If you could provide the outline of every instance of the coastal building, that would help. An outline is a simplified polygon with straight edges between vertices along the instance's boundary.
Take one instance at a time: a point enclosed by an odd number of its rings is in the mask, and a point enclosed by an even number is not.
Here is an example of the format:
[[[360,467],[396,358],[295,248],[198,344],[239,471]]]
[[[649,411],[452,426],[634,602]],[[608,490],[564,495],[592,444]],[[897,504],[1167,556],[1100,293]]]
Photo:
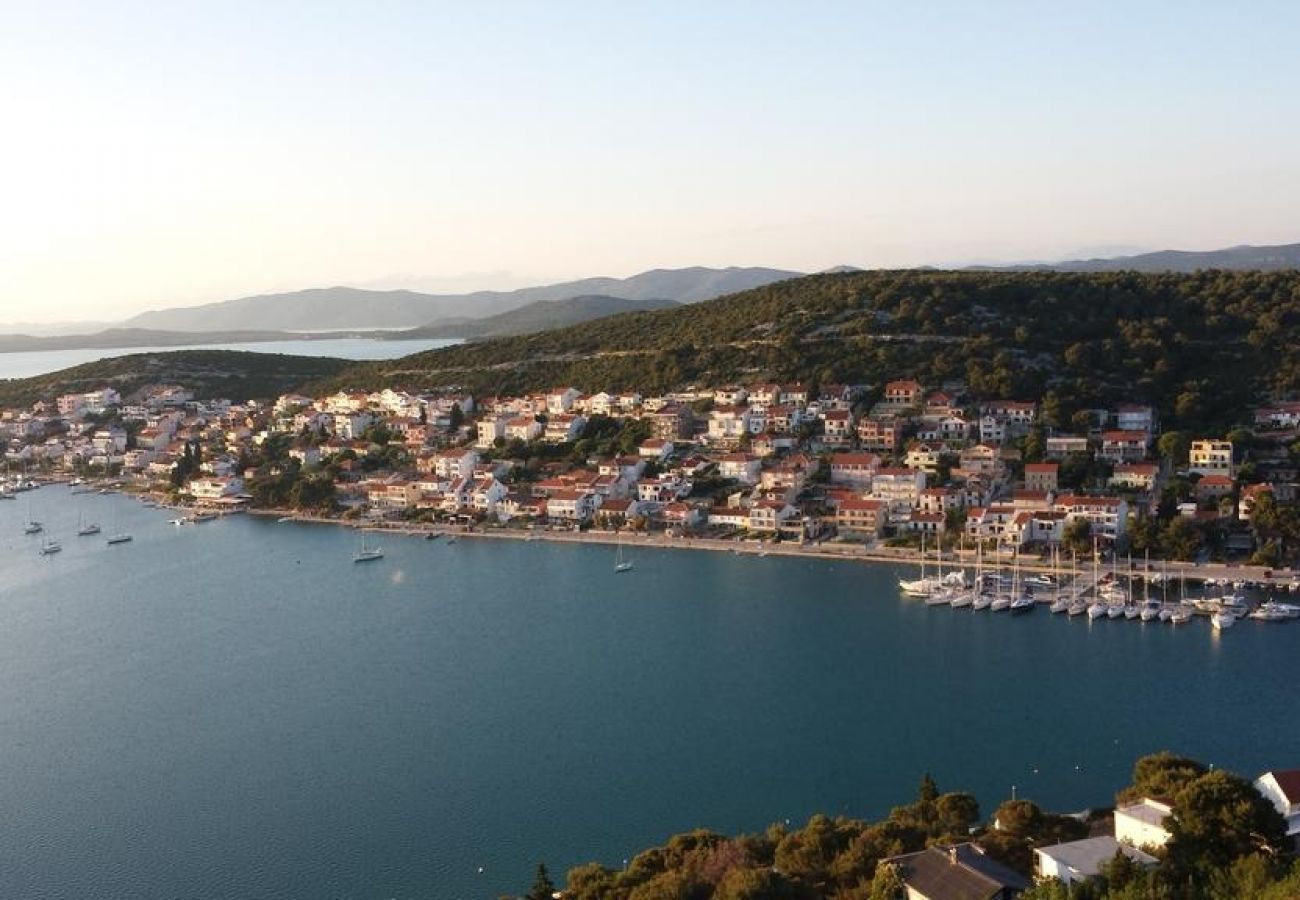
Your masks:
[[[230,500],[234,498],[244,490],[244,483],[241,478],[233,476],[207,477],[192,479],[187,486],[187,490],[194,498],[197,503],[216,503]]]
[[[883,416],[870,416],[861,420],[857,427],[857,435],[860,447],[865,450],[895,454],[901,445],[903,433],[903,421],[892,415]]]
[[[890,406],[901,408],[919,407],[923,397],[923,389],[919,382],[912,380],[897,380],[886,383],[884,394],[884,403]]]
[[[493,448],[497,441],[506,437],[506,424],[508,420],[503,417],[495,416],[487,416],[478,420],[475,424],[475,431],[476,435],[475,446],[479,449],[485,450]]]
[[[1154,435],[1157,429],[1155,410],[1150,405],[1128,404],[1122,404],[1116,410],[1114,416],[1115,425],[1118,430],[1127,431],[1139,431],[1144,432],[1148,435]]]
[[[1280,815],[1285,819],[1287,836],[1292,839],[1295,849],[1300,850],[1300,769],[1267,771],[1254,781],[1254,786],[1275,808]]]
[[[1154,463],[1129,463],[1116,465],[1108,483],[1113,488],[1135,490],[1149,493],[1154,490],[1159,474],[1159,466]]]
[[[1233,443],[1225,440],[1202,439],[1192,441],[1189,454],[1189,470],[1204,476],[1219,475],[1231,478],[1233,474]]]
[[[870,491],[871,497],[885,502],[889,511],[889,519],[891,523],[906,523],[910,517],[911,510],[917,504],[926,485],[926,474],[921,470],[902,467],[880,468],[872,479]]]
[[[1056,491],[1058,484],[1059,463],[1054,462],[1044,463],[1027,463],[1024,468],[1024,481],[1026,490],[1051,493]]]
[[[870,489],[874,473],[881,467],[881,458],[873,453],[835,453],[829,457],[829,477],[832,484],[846,486],[865,491]]]
[[[1044,455],[1049,459],[1060,460],[1072,455],[1087,455],[1089,448],[1087,437],[1071,435],[1057,435],[1046,438]]]
[[[1083,518],[1090,522],[1093,535],[1112,540],[1122,538],[1126,532],[1128,513],[1128,503],[1121,498],[1106,496],[1089,496],[1069,494],[1058,497],[1053,506],[1054,510],[1065,513],[1069,519]]]
[[[1114,815],[1114,835],[1116,840],[1130,847],[1143,848],[1159,848],[1165,846],[1171,836],[1164,823],[1172,813],[1172,806],[1149,798],[1145,798],[1136,803],[1116,808]]]
[[[1100,875],[1104,866],[1109,864],[1119,852],[1141,867],[1153,867],[1159,862],[1157,858],[1133,846],[1123,844],[1109,834],[1075,841],[1034,848],[1034,875],[1037,880],[1058,879],[1066,888],[1093,879]]]
[[[884,501],[871,499],[850,498],[841,500],[835,505],[835,524],[841,531],[877,537],[883,533],[888,517],[888,506]]]
[[[947,846],[934,846],[922,851],[886,858],[879,863],[892,867],[906,889],[908,900],[1011,900],[1030,886],[1028,879],[1010,868],[986,855],[981,848],[971,842]]]
[[[741,453],[731,453],[720,457],[718,461],[718,473],[721,478],[735,480],[750,485],[758,483],[761,464],[761,460],[749,454]]]
[[[853,435],[853,425],[852,416],[849,410],[830,410],[823,413],[821,417],[823,428],[823,442],[829,446],[842,446],[848,444]]]
[[[1103,459],[1117,464],[1142,461],[1147,456],[1150,436],[1144,431],[1132,431],[1112,430],[1101,433],[1100,448],[1097,455],[1099,459]]]

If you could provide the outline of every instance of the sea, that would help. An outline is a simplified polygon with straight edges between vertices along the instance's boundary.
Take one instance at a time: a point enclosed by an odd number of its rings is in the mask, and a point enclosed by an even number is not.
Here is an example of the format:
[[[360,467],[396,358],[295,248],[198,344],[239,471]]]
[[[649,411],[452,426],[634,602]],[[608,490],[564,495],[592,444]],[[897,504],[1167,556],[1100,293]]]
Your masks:
[[[114,348],[91,348],[12,352],[0,353],[0,379],[26,378],[41,375],[101,359],[131,354],[201,349],[247,351],[263,353],[329,357],[357,360],[391,359],[461,343],[461,339],[383,340],[364,338],[324,338],[275,341],[184,345],[178,346]]]
[[[1167,748],[1252,777],[1266,768],[1300,766],[1300,719],[1296,715],[1300,625],[1243,622],[1219,636],[1200,618],[1185,626],[1053,616],[1042,608],[1026,616],[931,608],[898,595],[899,566],[625,546],[635,569],[616,575],[613,547],[461,537],[453,543],[379,534],[383,559],[356,565],[356,531],[240,514],[192,526],[122,495],[78,494],[54,484],[0,503],[0,859],[0,896],[52,898],[493,898],[526,890],[539,860],[556,873],[590,860],[617,867],[637,851],[698,826],[735,834],[818,813],[875,818],[911,798],[926,771],[945,789],[974,792],[985,815],[1014,794],[1060,812],[1109,805],[1139,755]],[[78,522],[96,520],[105,534],[77,538]],[[49,536],[61,540],[63,552],[42,557],[37,548]],[[105,533],[130,530],[134,542],[108,547]],[[23,535],[28,517],[44,522],[44,535]]]

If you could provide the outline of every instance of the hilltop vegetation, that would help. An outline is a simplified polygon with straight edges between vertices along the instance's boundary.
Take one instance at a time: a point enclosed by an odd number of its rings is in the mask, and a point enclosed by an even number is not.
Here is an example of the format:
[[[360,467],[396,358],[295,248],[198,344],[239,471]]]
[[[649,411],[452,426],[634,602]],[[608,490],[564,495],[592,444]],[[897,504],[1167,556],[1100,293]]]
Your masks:
[[[170,352],[134,354],[100,360],[31,378],[0,381],[0,406],[29,405],[39,400],[51,400],[62,394],[94,390],[104,386],[114,387],[125,397],[145,386],[153,384],[178,384],[192,391],[199,397],[222,397],[238,402],[255,398],[273,398],[307,381],[336,375],[351,365],[351,361],[333,358],[216,350],[191,350]]]
[[[976,397],[1044,397],[1066,417],[1078,409],[1126,400],[1153,403],[1175,427],[1205,427],[1239,414],[1262,393],[1287,394],[1300,390],[1300,358],[1293,349],[1300,332],[1300,272],[1200,272],[1189,274],[1009,272],[950,272],[909,270],[822,274],[781,282],[684,308],[626,314],[556,330],[453,347],[386,362],[358,365],[320,387],[399,386],[415,390],[451,385],[489,393],[523,392],[568,383],[586,389],[668,390],[690,384],[762,379],[880,384],[891,378],[914,377],[929,385],[962,379]]]
[[[463,321],[437,322],[419,328],[393,333],[393,337],[405,339],[420,338],[468,338],[473,339],[526,334],[580,323],[626,312],[673,308],[679,305],[676,301],[662,298],[630,299],[600,295],[585,295],[556,301],[537,301],[526,306],[493,316]]]

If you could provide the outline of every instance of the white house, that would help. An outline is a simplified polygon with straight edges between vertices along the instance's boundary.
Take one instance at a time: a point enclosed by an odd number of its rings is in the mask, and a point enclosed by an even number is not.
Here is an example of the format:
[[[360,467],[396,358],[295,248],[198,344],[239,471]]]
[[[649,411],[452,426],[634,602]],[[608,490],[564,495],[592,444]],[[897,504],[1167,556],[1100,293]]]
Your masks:
[[[468,448],[457,448],[437,453],[434,458],[433,471],[442,478],[453,479],[469,477],[480,459],[476,451]]]
[[[719,475],[723,478],[736,480],[746,484],[754,484],[758,482],[761,465],[761,461],[757,457],[742,453],[725,454],[719,459],[718,466]]]
[[[489,449],[494,446],[497,439],[506,437],[506,419],[499,417],[486,417],[476,422],[476,446],[480,449]]]
[[[1058,879],[1067,887],[1094,878],[1100,874],[1103,867],[1114,859],[1116,853],[1120,852],[1140,866],[1149,867],[1158,864],[1157,858],[1134,847],[1122,844],[1113,837],[1105,835],[1034,849],[1034,874],[1037,880]]]
[[[1147,847],[1157,848],[1162,847],[1170,840],[1170,834],[1164,826],[1164,821],[1173,811],[1169,805],[1147,798],[1137,803],[1116,808],[1114,815],[1115,840],[1132,847],[1142,848]]]
[[[1254,783],[1255,787],[1266,799],[1270,801],[1286,821],[1288,836],[1296,840],[1300,840],[1300,768],[1290,770],[1275,770],[1263,773]]]
[[[881,467],[881,458],[874,453],[837,453],[830,457],[829,467],[831,483],[869,491],[874,473]]]
[[[189,483],[188,488],[190,494],[199,502],[218,502],[235,496],[244,490],[244,483],[239,477],[208,477],[192,479]]]

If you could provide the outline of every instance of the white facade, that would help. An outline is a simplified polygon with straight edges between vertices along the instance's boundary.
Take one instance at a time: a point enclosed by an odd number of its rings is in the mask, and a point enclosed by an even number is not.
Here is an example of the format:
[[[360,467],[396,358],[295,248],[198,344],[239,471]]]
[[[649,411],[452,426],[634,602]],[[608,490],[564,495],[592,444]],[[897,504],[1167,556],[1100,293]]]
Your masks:
[[[1114,815],[1115,839],[1126,845],[1139,848],[1150,847],[1163,847],[1170,838],[1170,834],[1164,827],[1164,821],[1172,812],[1172,808],[1165,804],[1145,797],[1140,803],[1117,808]]]

